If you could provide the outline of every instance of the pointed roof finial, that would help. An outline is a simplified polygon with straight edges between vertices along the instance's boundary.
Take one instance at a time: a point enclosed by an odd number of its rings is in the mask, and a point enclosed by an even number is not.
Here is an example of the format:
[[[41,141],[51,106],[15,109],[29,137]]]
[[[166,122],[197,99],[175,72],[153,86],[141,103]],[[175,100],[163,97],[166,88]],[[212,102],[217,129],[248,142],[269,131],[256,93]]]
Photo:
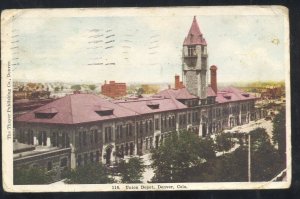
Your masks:
[[[189,31],[188,35],[185,39],[184,41],[184,45],[207,45],[205,39],[203,37],[198,24],[197,21],[196,16],[194,16],[192,24]]]

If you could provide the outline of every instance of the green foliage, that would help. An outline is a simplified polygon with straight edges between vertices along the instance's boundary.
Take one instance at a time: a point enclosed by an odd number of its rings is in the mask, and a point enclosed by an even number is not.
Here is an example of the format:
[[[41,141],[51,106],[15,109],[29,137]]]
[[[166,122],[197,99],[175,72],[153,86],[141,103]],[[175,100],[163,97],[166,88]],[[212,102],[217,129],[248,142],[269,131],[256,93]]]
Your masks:
[[[92,91],[96,89],[96,86],[92,84],[93,85],[90,85],[88,86],[91,91],[92,89]]]
[[[216,145],[217,151],[227,151],[231,149],[234,143],[233,143],[232,139],[232,135],[229,133],[222,133],[216,136]]]
[[[246,140],[245,144],[243,144],[237,149],[233,152],[209,160],[190,169],[186,171],[186,176],[190,176],[189,181],[192,182],[243,182],[248,181],[248,141]],[[285,168],[284,162],[280,160],[280,157],[278,152],[273,146],[270,141],[269,137],[264,128],[258,128],[250,132],[251,136],[251,142],[250,146],[251,154],[251,181],[268,181],[272,179]],[[242,144],[242,139],[248,139],[248,136],[244,136],[240,138]]]
[[[77,91],[81,90],[81,85],[73,85],[72,84],[71,89]]]
[[[278,149],[279,153],[283,159],[285,159],[286,153],[286,115],[285,110],[283,107],[275,117],[274,116],[273,123],[273,135],[272,139],[274,144],[278,144]]]
[[[103,165],[99,163],[94,163],[96,164],[89,164],[75,169],[70,171],[68,175],[67,173],[67,178],[66,183],[73,184],[96,184],[113,183],[113,179],[109,177],[107,170]]]
[[[14,178],[13,180],[15,185],[23,185],[36,184],[34,185],[41,184],[46,184],[50,183],[52,179],[50,175],[50,173],[46,173],[46,172],[44,169],[36,167],[33,167],[29,168],[14,168]]]
[[[238,149],[231,153],[226,154],[206,162],[193,169],[189,175],[193,177],[190,180],[190,182],[240,182],[247,181],[247,150],[243,147],[239,147]]]
[[[187,175],[191,170],[199,165],[204,162],[214,158],[215,154],[212,140],[199,138],[196,134],[186,131],[182,131],[177,133],[175,132],[171,134],[165,139],[163,144],[159,148],[152,151],[152,155],[151,157],[153,162],[152,165],[155,174],[152,180],[154,182],[158,182],[162,183],[167,182],[188,182],[191,176]]]
[[[119,167],[121,174],[121,179],[122,183],[139,183],[143,182],[141,180],[144,170],[145,172],[145,167],[141,158],[137,157],[133,157],[132,159],[131,157],[127,163],[123,160],[120,164]]]
[[[58,86],[54,88],[55,93],[56,92],[60,90],[60,86],[59,88]]]
[[[143,94],[144,94],[144,90],[141,86],[141,88],[138,88],[137,91],[137,95],[139,96]]]
[[[278,152],[271,143],[270,137],[268,135],[265,130],[266,129],[260,128],[258,128],[250,132],[251,136],[251,143],[250,147],[251,153],[251,165],[252,181],[266,181],[270,180],[274,177],[281,171],[285,168],[284,161],[282,161]]]

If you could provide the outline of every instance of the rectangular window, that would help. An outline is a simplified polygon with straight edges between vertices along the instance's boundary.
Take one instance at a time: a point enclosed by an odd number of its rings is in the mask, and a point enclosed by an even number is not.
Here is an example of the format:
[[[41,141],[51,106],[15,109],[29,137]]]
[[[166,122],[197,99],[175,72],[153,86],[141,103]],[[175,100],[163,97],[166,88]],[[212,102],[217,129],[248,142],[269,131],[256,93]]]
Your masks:
[[[93,136],[93,132],[94,131],[90,132],[90,142],[92,145],[94,141]]]
[[[120,157],[120,147],[118,146],[116,146],[116,153],[117,157]]]
[[[99,151],[96,151],[96,162],[99,162],[99,158],[100,154]]]
[[[90,162],[94,162],[94,153],[92,152],[90,152]]]
[[[86,140],[86,131],[83,131],[83,144],[85,147],[87,143]]]
[[[139,124],[140,123],[136,122],[136,131],[137,135],[139,131]]]
[[[112,140],[112,127],[105,127],[105,142],[113,141]]]
[[[125,155],[128,155],[128,152],[129,148],[128,143],[126,143],[125,148]]]
[[[151,132],[153,129],[153,124],[152,120],[150,120],[149,124],[149,128]]]
[[[66,146],[66,136],[65,132],[63,132],[61,137],[62,141],[62,148],[65,148]]]
[[[82,157],[83,156],[79,155],[77,157],[77,165],[80,166],[81,166],[82,162]]]
[[[82,132],[79,132],[79,146],[83,145],[82,144]]]
[[[129,127],[129,136],[132,136],[133,132],[132,133],[133,127],[132,129],[132,124],[130,122]]]
[[[41,145],[42,145],[42,132],[39,132],[38,137],[38,144]],[[22,132],[22,143],[24,143],[24,138],[23,140],[24,134],[24,132]]]
[[[157,119],[159,118],[155,119],[155,130],[159,130],[159,119]]]
[[[148,148],[148,138],[146,138],[146,151]]]
[[[148,121],[145,121],[145,131],[147,134],[148,130]]]
[[[125,129],[125,134],[127,138],[129,134],[129,124],[126,124]]]
[[[116,127],[116,139],[119,139],[120,137],[120,133],[119,135],[120,130],[120,126],[118,124]]]
[[[173,123],[173,127],[176,127],[176,120],[174,115],[172,118]]]
[[[123,132],[124,134],[123,130],[123,126],[120,126],[120,137],[122,140],[123,136]]]
[[[188,46],[188,56],[196,56],[196,50],[195,46]]]
[[[140,134],[142,137],[143,133],[143,129],[144,127],[142,121],[140,123]]]
[[[154,138],[150,137],[150,149],[152,149],[153,143],[153,139]]]
[[[112,141],[112,127],[109,127],[109,141]]]
[[[165,117],[164,122],[164,128],[167,128],[167,119]]]
[[[94,135],[95,143],[98,143],[98,134],[97,130],[94,130]]]
[[[130,155],[133,155],[134,149],[134,144],[132,143],[130,143]]]
[[[121,145],[121,157],[124,157],[124,145]]]

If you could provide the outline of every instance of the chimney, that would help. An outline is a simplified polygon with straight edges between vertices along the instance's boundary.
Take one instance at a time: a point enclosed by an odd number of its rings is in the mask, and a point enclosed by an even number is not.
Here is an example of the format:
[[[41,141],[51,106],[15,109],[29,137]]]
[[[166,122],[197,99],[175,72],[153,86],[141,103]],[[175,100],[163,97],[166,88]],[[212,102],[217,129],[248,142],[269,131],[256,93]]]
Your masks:
[[[179,89],[180,87],[180,76],[179,75],[175,75],[175,89]]]
[[[211,78],[210,76],[211,80],[211,87],[216,94],[217,94],[218,89],[217,88],[217,67],[214,65],[213,64],[210,68],[210,72]]]

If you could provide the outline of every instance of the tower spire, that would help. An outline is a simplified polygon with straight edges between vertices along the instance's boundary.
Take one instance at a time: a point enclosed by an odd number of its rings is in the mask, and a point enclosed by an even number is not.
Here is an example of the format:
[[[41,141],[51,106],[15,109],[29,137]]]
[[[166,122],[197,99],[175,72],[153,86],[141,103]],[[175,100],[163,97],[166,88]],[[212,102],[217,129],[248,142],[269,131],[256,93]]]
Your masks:
[[[196,16],[194,16],[193,21],[187,36],[184,41],[184,45],[207,45],[205,39],[203,37],[201,32],[197,21]]]
[[[207,61],[208,57],[207,52],[207,45],[205,40],[200,30],[199,26],[197,22],[196,16],[194,16],[192,23],[187,36],[184,40],[183,45],[183,66],[182,70],[183,76],[183,81],[184,85],[188,90],[191,94],[198,96],[201,100],[207,97],[206,91],[207,83],[206,77],[207,67]]]

